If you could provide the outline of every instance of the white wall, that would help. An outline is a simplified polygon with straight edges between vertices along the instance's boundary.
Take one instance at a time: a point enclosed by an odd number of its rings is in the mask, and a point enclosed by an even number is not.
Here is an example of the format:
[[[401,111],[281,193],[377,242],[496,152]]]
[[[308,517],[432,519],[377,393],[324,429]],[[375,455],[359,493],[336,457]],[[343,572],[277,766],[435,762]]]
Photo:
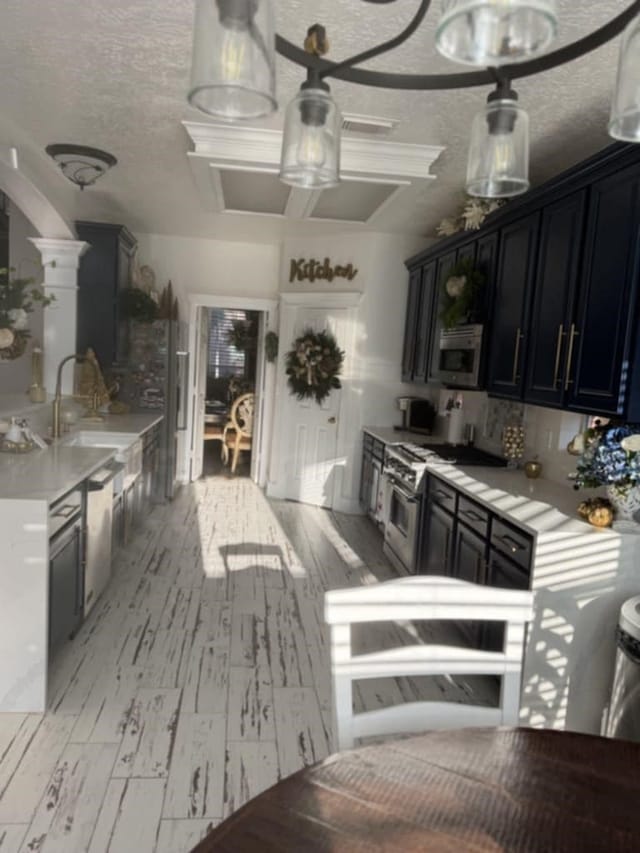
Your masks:
[[[156,286],[161,290],[170,279],[179,301],[182,319],[188,320],[188,295],[196,293],[240,297],[277,298],[280,260],[280,245],[231,242],[152,234],[136,234],[138,241],[138,264],[150,264],[156,275]]]
[[[33,278],[35,284],[40,284],[43,279],[40,253],[27,238],[39,236],[38,232],[15,204],[9,203],[9,264],[15,270],[9,274],[16,277]],[[29,327],[32,337],[24,354],[19,358],[8,361],[0,359],[0,394],[16,393],[26,395],[31,379],[31,345],[34,339],[42,343],[43,331],[43,315],[42,308],[36,304],[35,310],[29,316]]]
[[[388,426],[400,421],[400,416],[396,406],[396,397],[408,391],[401,381],[401,363],[408,276],[404,261],[424,246],[424,241],[399,235],[364,233],[286,239],[283,245],[280,288],[282,292],[324,293],[328,291],[359,292],[363,295],[358,309],[354,352],[348,354],[351,367],[343,376],[343,385],[349,393],[343,393],[340,417],[341,424],[348,426],[347,444],[339,448],[339,455],[344,451],[348,462],[342,481],[341,509],[356,509],[360,469],[361,430],[364,425]],[[330,283],[321,279],[314,282],[289,280],[291,258],[323,261],[328,257],[332,266],[352,264],[359,272],[352,280],[337,277]],[[273,492],[278,491],[283,474],[282,466],[274,465],[271,471]],[[286,423],[276,423],[274,435],[286,428]],[[288,349],[291,341],[280,341],[281,353]]]

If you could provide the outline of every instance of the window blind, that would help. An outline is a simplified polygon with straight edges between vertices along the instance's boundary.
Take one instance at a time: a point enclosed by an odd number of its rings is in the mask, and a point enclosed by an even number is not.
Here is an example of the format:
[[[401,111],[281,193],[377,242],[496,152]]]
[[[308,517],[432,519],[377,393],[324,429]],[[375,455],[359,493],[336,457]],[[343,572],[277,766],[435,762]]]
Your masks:
[[[236,375],[244,375],[245,367],[245,353],[238,350],[229,343],[229,333],[232,329],[233,322],[239,320],[246,321],[246,312],[241,310],[211,308],[209,312],[208,367],[208,379],[226,378]]]

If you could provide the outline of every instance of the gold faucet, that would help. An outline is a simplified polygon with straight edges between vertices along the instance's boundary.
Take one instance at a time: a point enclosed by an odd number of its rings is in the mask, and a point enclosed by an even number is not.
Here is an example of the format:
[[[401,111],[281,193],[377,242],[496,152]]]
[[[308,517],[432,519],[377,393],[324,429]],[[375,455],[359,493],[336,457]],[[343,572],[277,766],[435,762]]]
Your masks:
[[[87,361],[91,362],[97,381],[99,378],[99,369],[96,362],[84,355],[80,354],[71,354],[63,359],[58,365],[55,394],[53,402],[53,411],[52,438],[59,438],[61,434],[61,408],[62,392],[61,388],[62,368],[67,361],[75,360],[80,362]]]

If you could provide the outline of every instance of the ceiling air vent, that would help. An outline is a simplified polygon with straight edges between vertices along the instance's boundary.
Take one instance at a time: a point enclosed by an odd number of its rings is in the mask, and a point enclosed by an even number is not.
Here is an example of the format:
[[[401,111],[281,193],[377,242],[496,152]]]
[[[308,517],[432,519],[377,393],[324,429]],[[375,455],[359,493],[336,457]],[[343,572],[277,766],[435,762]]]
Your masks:
[[[355,132],[368,135],[379,136],[386,136],[392,133],[392,132],[398,124],[397,120],[353,114],[344,114],[342,122],[342,131],[347,132]]]

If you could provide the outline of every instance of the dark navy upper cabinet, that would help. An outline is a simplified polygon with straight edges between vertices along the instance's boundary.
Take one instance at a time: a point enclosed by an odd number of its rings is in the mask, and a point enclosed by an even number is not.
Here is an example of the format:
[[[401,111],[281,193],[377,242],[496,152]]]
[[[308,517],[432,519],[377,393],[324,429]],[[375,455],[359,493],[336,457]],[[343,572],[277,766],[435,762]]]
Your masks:
[[[433,309],[436,269],[436,262],[434,261],[414,270],[410,273],[402,368],[402,379],[406,382],[426,382],[432,342],[433,324]]]
[[[640,391],[637,364],[638,357],[637,336],[638,317],[637,304],[640,215],[640,162],[594,183],[591,187],[585,238],[584,264],[577,296],[575,319],[568,332],[568,350],[565,382],[568,408],[606,415],[619,415],[631,420],[640,417]]]
[[[420,298],[417,313],[417,323],[416,342],[412,381],[421,382],[426,382],[431,349],[433,326],[433,313],[436,267],[435,261],[423,267],[421,281]]]
[[[444,285],[456,263],[456,252],[452,251],[443,255],[437,260],[433,304],[433,318],[431,330],[432,342],[430,358],[430,364],[429,377],[438,381],[437,374],[439,367],[440,347],[439,347],[442,324],[440,317],[442,306],[442,296]]]
[[[414,363],[416,344],[418,305],[420,297],[422,271],[420,267],[410,272],[409,281],[405,323],[403,357],[402,364],[402,381],[411,382],[413,378]]]
[[[527,343],[528,306],[534,277],[540,213],[536,212],[503,227],[501,233],[498,266],[493,297],[492,316],[490,329],[489,356],[486,387],[488,391],[496,396],[521,399],[524,385],[523,366]]]
[[[92,347],[103,370],[110,368],[114,362],[123,360],[126,356],[126,342],[127,324],[120,311],[120,295],[130,284],[130,267],[137,244],[135,238],[124,226],[90,222],[76,222],[77,237],[91,245],[80,261],[78,276],[77,319],[77,333],[76,348],[78,352],[85,352],[88,347]]]
[[[561,406],[564,399],[571,325],[582,250],[586,190],[581,190],[545,207],[542,211],[536,277],[527,350],[527,368],[524,398],[526,402],[549,406]]]

